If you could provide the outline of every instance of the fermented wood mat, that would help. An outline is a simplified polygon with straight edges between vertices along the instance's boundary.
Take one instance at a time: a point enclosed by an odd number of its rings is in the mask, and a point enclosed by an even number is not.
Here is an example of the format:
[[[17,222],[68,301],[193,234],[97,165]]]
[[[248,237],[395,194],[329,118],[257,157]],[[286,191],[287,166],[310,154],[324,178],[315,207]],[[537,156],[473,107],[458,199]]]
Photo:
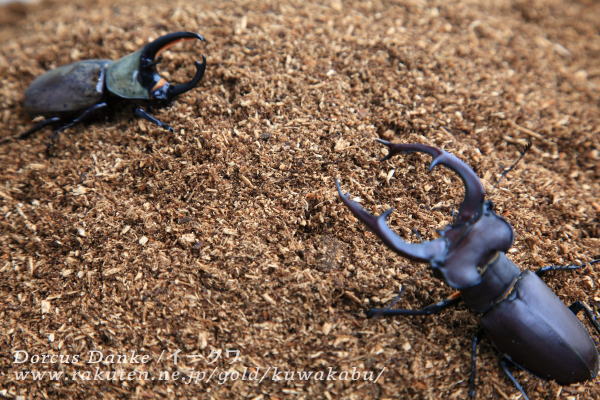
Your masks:
[[[409,241],[429,240],[450,221],[464,194],[461,180],[444,167],[427,172],[430,156],[414,154],[379,162],[385,151],[374,139],[431,144],[452,152],[476,169],[499,213],[513,225],[517,238],[508,256],[523,269],[587,262],[600,254],[600,146],[600,3],[592,0],[400,1],[121,1],[52,1],[0,10],[0,137],[21,133],[33,123],[22,107],[23,92],[34,77],[53,67],[88,58],[118,59],[163,34],[184,29],[203,33],[209,42],[180,45],[167,54],[161,68],[175,81],[193,74],[193,61],[205,53],[209,67],[200,85],[154,115],[176,128],[173,134],[133,117],[127,106],[97,120],[64,131],[49,158],[45,153],[49,130],[0,146],[0,398],[31,399],[463,399],[467,398],[471,339],[479,320],[463,304],[432,317],[366,319],[365,309],[389,303],[401,288],[405,289],[396,307],[417,308],[449,296],[451,288],[432,277],[428,267],[397,256],[381,244],[340,202],[334,188],[335,177],[373,213],[395,208],[389,224]],[[600,312],[599,266],[548,275],[545,280],[567,304],[582,299]],[[498,355],[485,339],[479,350],[478,399],[520,399],[498,366]],[[563,387],[519,371],[515,373],[533,399],[600,399],[599,380]],[[522,161],[494,188],[501,171],[513,163],[529,140],[533,145]],[[311,379],[300,379],[301,372],[313,372]]]

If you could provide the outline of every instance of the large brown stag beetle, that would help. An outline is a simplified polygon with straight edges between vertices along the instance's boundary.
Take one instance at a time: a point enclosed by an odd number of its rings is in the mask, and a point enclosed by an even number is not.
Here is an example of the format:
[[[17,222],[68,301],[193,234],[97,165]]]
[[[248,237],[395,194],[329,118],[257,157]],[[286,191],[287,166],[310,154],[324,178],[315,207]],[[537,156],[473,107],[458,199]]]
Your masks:
[[[502,355],[500,363],[503,370],[519,391],[527,398],[525,391],[511,373],[509,366],[514,366],[528,371],[544,379],[551,379],[563,385],[593,379],[598,374],[599,356],[593,340],[576,315],[581,310],[600,334],[600,327],[591,310],[584,303],[576,302],[567,308],[538,276],[553,270],[577,269],[583,266],[552,266],[542,268],[536,272],[522,271],[509,260],[505,254],[514,241],[512,227],[494,212],[490,201],[484,201],[484,188],[478,177],[468,165],[449,153],[424,144],[396,144],[378,140],[390,149],[384,161],[398,153],[425,152],[433,157],[430,170],[440,163],[460,175],[466,189],[465,196],[453,223],[442,230],[440,238],[416,244],[407,243],[389,228],[386,221],[392,209],[378,216],[372,215],[342,191],[336,180],[338,192],[342,200],[355,216],[360,220],[390,248],[401,255],[417,261],[430,263],[435,275],[459,291],[446,299],[418,310],[384,308],[369,310],[368,315],[428,315],[437,313],[462,299],[472,311],[481,314],[481,327],[472,340],[472,366],[469,395],[475,397],[476,356],[478,344],[483,334],[488,336]]]
[[[56,126],[51,137],[55,139],[60,132],[84,120],[99,110],[106,109],[109,105],[123,99],[136,103],[134,114],[170,131],[173,129],[144,110],[140,104],[159,107],[167,105],[173,98],[195,87],[202,77],[206,66],[206,59],[203,55],[203,63],[195,61],[196,73],[189,82],[171,86],[156,70],[156,66],[160,61],[155,58],[161,51],[181,40],[205,40],[203,36],[192,32],[175,32],[160,37],[144,46],[143,48],[116,61],[97,59],[80,61],[53,69],[35,79],[25,92],[24,109],[33,116],[40,115],[48,117],[17,137],[23,140],[48,125]]]

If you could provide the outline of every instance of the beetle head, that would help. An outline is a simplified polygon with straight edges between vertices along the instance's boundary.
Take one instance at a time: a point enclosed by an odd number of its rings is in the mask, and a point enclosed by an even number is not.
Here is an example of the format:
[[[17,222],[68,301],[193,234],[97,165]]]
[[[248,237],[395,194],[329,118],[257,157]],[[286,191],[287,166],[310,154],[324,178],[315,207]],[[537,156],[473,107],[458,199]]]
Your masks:
[[[506,221],[494,213],[491,202],[484,200],[484,188],[474,171],[466,164],[451,154],[436,148],[421,144],[393,144],[386,141],[378,140],[389,148],[389,152],[384,161],[399,153],[424,152],[432,155],[433,159],[430,165],[430,170],[440,163],[458,173],[465,186],[465,196],[454,222],[442,230],[440,239],[414,244],[406,242],[390,229],[386,222],[387,218],[394,210],[390,209],[378,216],[372,215],[341,191],[340,184],[336,182],[339,194],[342,200],[355,216],[359,219],[389,247],[401,255],[417,261],[429,262],[436,272],[451,286],[457,289],[463,289],[480,283],[482,271],[497,252],[505,252],[512,245],[513,237],[512,229]]]
[[[196,33],[190,32],[175,32],[160,37],[149,43],[140,50],[128,55],[113,63],[108,67],[106,83],[109,91],[123,98],[138,99],[167,102],[179,95],[194,88],[203,76],[206,66],[206,58],[202,55],[202,63],[195,61],[196,72],[193,78],[188,82],[176,85],[172,85],[158,73],[156,66],[159,62],[158,55],[164,50],[182,40],[198,40],[205,41],[204,37]]]

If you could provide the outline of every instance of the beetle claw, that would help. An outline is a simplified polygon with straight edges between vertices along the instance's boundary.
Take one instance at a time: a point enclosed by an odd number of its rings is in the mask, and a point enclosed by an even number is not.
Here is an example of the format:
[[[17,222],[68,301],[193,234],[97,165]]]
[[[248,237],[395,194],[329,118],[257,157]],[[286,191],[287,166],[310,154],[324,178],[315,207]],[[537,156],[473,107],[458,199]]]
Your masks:
[[[338,180],[336,180],[336,186],[340,197],[344,203],[358,219],[362,221],[373,233],[380,237],[385,244],[393,250],[406,257],[419,261],[430,261],[444,257],[447,250],[447,244],[444,238],[437,239],[420,243],[410,243],[406,242],[388,227],[387,223],[387,219],[394,209],[390,208],[378,216],[369,213],[358,203],[350,199],[349,194],[344,194]]]
[[[423,152],[434,157],[429,166],[430,171],[438,165],[441,164],[456,172],[462,180],[465,186],[465,196],[456,219],[457,224],[464,223],[470,220],[477,220],[481,215],[485,192],[483,186],[474,171],[466,164],[461,160],[449,153],[434,147],[422,144],[395,144],[385,140],[377,139],[378,142],[383,144],[388,147],[389,153],[381,160],[387,160],[396,154],[400,153]]]
[[[392,143],[386,140],[378,138],[376,141],[388,147],[389,149],[392,145]],[[393,155],[391,151],[391,149],[389,153],[388,151],[388,154],[381,158],[380,161],[385,161],[391,158]]]
[[[160,37],[145,46],[141,51],[140,55],[139,78],[141,84],[151,92],[151,97],[167,101],[195,87],[203,76],[206,66],[206,57],[202,55],[202,63],[195,61],[196,72],[193,78],[188,82],[171,86],[165,79],[161,78],[156,69],[156,65],[160,61],[160,57],[155,60],[159,53],[181,40],[194,40],[207,41],[202,35],[192,32],[174,32]]]
[[[429,171],[433,170],[437,165],[444,162],[444,154],[442,153],[433,159],[428,168],[429,168]]]
[[[141,55],[141,59],[149,60],[153,60],[158,54],[176,43],[181,40],[190,40],[197,39],[201,41],[207,41],[202,35],[194,32],[174,32],[160,37],[144,46]]]
[[[206,58],[203,54],[202,58],[204,62],[195,61],[196,71],[195,75],[189,82],[169,87],[167,95],[170,98],[174,97],[191,89],[195,87],[202,78],[206,68]]]

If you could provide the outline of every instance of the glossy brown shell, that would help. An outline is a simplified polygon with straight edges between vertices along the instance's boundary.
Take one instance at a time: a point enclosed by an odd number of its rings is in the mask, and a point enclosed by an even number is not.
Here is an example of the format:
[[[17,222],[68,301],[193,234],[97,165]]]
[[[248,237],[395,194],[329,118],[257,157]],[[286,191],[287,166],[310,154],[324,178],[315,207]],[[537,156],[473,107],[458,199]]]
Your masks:
[[[554,380],[563,385],[587,380],[597,376],[599,365],[598,354],[594,343],[580,321],[536,274],[530,271],[524,271],[517,283],[513,294],[498,304],[482,317],[481,323],[487,334],[499,350],[510,357],[513,361],[540,377]]]
[[[47,72],[34,80],[25,92],[24,106],[26,111],[32,115],[54,115],[73,112],[85,109],[101,101],[104,95],[104,79],[107,66],[113,61],[107,60],[85,60],[62,66]]]

